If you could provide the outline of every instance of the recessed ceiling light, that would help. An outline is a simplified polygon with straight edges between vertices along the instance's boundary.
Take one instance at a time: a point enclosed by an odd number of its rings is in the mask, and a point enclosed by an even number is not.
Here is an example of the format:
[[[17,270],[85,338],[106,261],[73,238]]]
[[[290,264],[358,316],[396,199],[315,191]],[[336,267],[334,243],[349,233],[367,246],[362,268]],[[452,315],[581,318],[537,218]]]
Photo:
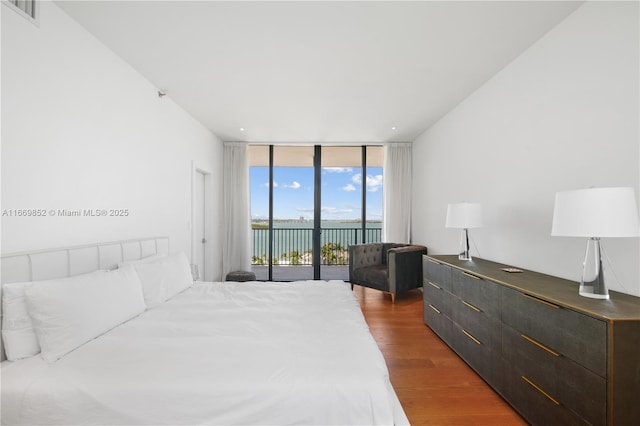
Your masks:
[[[391,129],[391,130],[395,130],[398,128],[396,126],[392,126]]]
[[[242,127],[238,129],[241,131],[242,132],[246,131],[245,130],[245,128]]]

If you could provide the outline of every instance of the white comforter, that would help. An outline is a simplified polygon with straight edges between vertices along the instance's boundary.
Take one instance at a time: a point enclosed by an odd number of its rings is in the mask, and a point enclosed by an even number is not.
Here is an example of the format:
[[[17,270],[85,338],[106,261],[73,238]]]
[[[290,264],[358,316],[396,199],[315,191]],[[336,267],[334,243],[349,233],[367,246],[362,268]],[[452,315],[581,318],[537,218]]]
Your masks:
[[[71,425],[116,424],[122,425],[263,424],[380,424],[407,423],[390,383],[385,362],[367,327],[356,299],[345,282],[307,282],[293,283],[199,283],[156,308],[151,309],[70,353],[56,362],[48,364],[38,356],[2,365],[2,425],[60,424]]]

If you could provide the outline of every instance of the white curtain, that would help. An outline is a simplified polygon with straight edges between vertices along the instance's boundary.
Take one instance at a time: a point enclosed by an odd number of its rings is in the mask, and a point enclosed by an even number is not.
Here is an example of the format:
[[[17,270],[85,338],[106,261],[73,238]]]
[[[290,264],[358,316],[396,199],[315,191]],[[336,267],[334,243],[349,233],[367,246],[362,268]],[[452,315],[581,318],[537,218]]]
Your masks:
[[[223,280],[229,272],[238,270],[251,271],[251,231],[249,181],[249,169],[247,157],[247,144],[241,143],[225,143],[224,148],[223,198],[224,206],[224,217],[222,265]]]
[[[411,232],[411,208],[412,186],[412,143],[389,143],[384,147],[383,192],[383,233],[382,238],[383,242],[404,243],[409,243]]]

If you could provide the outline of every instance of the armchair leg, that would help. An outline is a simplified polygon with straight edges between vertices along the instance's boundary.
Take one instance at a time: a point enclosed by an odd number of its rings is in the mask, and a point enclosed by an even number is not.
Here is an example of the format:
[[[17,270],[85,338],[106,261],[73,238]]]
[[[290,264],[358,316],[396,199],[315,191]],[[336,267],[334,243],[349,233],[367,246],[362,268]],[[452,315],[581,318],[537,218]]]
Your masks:
[[[395,304],[395,294],[391,293],[390,293],[392,304]]]

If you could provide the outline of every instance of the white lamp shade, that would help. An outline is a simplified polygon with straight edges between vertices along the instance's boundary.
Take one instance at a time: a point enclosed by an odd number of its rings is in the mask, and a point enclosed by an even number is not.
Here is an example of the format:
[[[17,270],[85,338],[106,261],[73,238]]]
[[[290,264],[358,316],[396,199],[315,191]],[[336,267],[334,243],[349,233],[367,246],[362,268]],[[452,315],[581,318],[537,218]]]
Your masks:
[[[482,208],[480,203],[457,203],[455,204],[448,204],[445,227],[450,228],[475,228],[482,227],[483,221]]]
[[[638,236],[640,227],[636,202],[633,188],[621,187],[617,188],[597,188],[567,191],[556,193],[551,236],[596,237],[629,237]]]

